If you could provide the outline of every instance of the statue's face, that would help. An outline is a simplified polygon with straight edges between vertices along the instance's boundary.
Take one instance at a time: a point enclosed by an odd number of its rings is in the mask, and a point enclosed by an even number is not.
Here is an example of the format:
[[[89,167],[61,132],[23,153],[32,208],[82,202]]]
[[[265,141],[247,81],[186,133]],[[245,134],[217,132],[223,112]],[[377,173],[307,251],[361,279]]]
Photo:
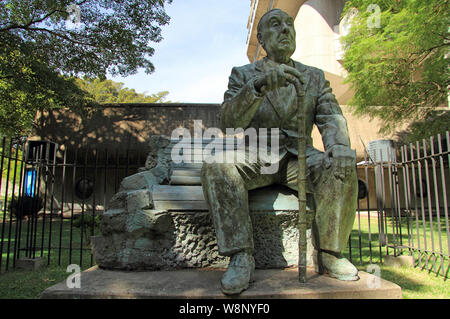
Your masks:
[[[294,19],[284,12],[279,10],[270,13],[264,17],[264,21],[262,21],[260,33],[258,33],[258,39],[260,43],[266,51],[269,59],[271,59],[280,63],[286,63],[294,52],[296,47],[296,43],[295,41],[296,35],[294,27]]]

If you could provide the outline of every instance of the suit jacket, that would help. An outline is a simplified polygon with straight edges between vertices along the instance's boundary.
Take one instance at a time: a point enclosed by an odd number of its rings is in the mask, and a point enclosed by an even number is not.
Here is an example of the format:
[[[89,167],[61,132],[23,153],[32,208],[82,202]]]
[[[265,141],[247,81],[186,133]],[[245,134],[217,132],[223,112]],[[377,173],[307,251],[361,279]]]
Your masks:
[[[297,155],[298,143],[297,99],[294,85],[290,84],[286,87],[281,88],[268,92],[265,96],[257,92],[253,86],[257,76],[274,67],[275,62],[265,58],[250,64],[233,68],[229,78],[228,89],[225,93],[220,115],[221,128],[224,132],[226,128],[245,128],[254,127],[258,132],[258,128],[279,128],[281,132],[280,141],[280,158],[288,152]],[[325,150],[335,145],[344,145],[350,147],[350,143],[346,120],[343,116],[342,111],[322,70],[314,67],[304,65],[296,61],[290,60],[291,64],[304,75],[306,81],[304,85],[306,94],[304,98],[306,113],[307,156],[318,151],[312,147],[311,133],[315,123],[321,134]]]

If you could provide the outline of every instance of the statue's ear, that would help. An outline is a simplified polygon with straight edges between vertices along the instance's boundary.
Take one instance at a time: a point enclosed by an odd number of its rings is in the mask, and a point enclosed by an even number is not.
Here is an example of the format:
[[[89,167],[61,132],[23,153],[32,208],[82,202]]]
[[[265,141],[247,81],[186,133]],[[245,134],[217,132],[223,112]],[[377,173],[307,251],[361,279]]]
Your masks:
[[[258,43],[262,46],[264,46],[263,39],[262,40],[262,35],[259,31],[257,34]]]

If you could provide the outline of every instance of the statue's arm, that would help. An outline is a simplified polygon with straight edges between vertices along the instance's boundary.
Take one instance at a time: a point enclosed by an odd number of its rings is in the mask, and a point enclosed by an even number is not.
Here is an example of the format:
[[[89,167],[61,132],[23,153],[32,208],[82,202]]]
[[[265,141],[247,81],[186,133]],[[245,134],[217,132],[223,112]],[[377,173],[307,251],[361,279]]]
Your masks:
[[[221,129],[225,132],[225,128],[247,128],[260,105],[263,99],[263,94],[256,91],[254,84],[256,76],[250,77],[248,73],[242,68],[234,67],[229,78],[228,89],[224,95],[224,101],[222,104],[220,116],[220,121]]]
[[[333,93],[329,82],[325,79],[323,71],[321,69],[319,76],[320,90],[318,100],[317,99],[315,122],[321,134],[323,143],[325,150],[328,150],[337,145],[345,146],[350,148],[350,139],[346,120],[343,115],[340,107]]]

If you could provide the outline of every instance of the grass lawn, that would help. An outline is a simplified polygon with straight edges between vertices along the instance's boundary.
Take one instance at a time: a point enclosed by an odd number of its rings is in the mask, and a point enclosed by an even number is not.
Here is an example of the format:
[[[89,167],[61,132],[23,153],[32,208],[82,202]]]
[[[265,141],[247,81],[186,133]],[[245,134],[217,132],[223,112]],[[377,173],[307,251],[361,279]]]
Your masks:
[[[36,271],[13,270],[0,274],[0,299],[32,299],[39,298],[40,294],[47,288],[66,279],[71,274],[66,272],[66,268],[55,265],[51,265],[40,270]]]
[[[370,220],[370,224],[367,214],[361,214],[361,216],[356,218],[350,238],[350,244],[344,252],[344,255],[348,258],[356,265],[364,265],[382,262],[384,256],[388,255],[392,256],[397,255],[410,255],[410,251],[406,246],[414,247],[413,256],[418,267],[433,271],[443,275],[448,271],[449,261],[449,251],[448,242],[446,234],[446,222],[444,218],[441,218],[440,225],[435,221],[431,224],[427,219],[424,223],[419,218],[419,237],[417,234],[416,219],[409,219],[409,228],[405,218],[403,218],[402,224],[397,227],[393,218],[386,218],[386,245],[380,245],[379,239],[378,222],[376,216],[371,215]],[[394,241],[398,246],[403,245],[403,248],[394,249],[393,246]],[[432,246],[436,254],[430,253]],[[418,246],[422,249],[422,253],[417,250]],[[439,240],[439,229],[441,233],[441,240]],[[426,241],[423,237],[424,231],[426,235]],[[423,252],[424,248],[430,252]],[[439,256],[441,251],[444,257]],[[431,240],[431,232],[433,235],[433,240]]]
[[[440,256],[435,255],[414,253],[416,267],[391,267],[380,264],[386,254],[394,256],[394,249],[389,247],[395,240],[404,245],[410,244],[417,249],[419,242],[422,249],[427,245],[428,249],[432,246],[431,235],[431,229],[433,229],[433,243],[436,250],[440,252],[439,239],[439,226],[435,221],[432,228],[428,221],[423,222],[419,219],[419,237],[417,234],[416,219],[409,219],[409,233],[412,236],[408,237],[408,224],[405,217],[397,229],[394,219],[386,218],[387,237],[387,245],[381,246],[379,242],[378,219],[371,215],[370,222],[366,213],[356,217],[350,240],[350,246],[344,251],[344,255],[352,260],[359,270],[366,271],[370,264],[379,264],[381,269],[380,276],[384,279],[396,283],[402,288],[403,299],[450,299],[450,290],[449,279],[445,280],[442,275],[449,265],[449,259],[445,257],[442,268]],[[441,218],[442,252],[448,256],[448,249],[445,231],[445,220]],[[409,255],[409,249],[397,250],[397,255]],[[424,229],[428,239],[424,242],[423,229]],[[433,261],[435,257],[435,267],[433,272]],[[393,237],[394,229],[397,235]],[[430,260],[427,266],[426,259]],[[401,238],[399,235],[401,229]]]
[[[443,278],[420,268],[414,268],[405,266],[396,268],[381,265],[381,278],[395,283],[401,287],[403,299],[450,299],[450,284],[448,278],[445,282]],[[357,267],[364,271],[365,267]]]
[[[11,299],[34,298],[39,298],[42,291],[51,286],[66,279],[72,272],[66,272],[67,267],[70,263],[79,265],[82,264],[81,270],[85,270],[93,265],[93,260],[90,252],[84,240],[83,246],[81,248],[81,233],[80,228],[74,227],[70,228],[70,220],[64,220],[61,227],[61,220],[58,218],[53,218],[51,228],[51,250],[48,249],[50,239],[48,231],[50,227],[48,216],[45,224],[40,219],[34,228],[32,224],[25,220],[22,223],[21,247],[23,247],[27,237],[27,229],[33,230],[37,225],[36,247],[35,256],[44,258],[48,265],[36,271],[29,271],[12,269],[12,252],[9,256],[9,270],[5,272],[7,257],[6,249],[8,241],[4,240],[4,247],[2,257],[2,271],[0,274],[0,299],[5,298]],[[9,236],[9,222],[7,222],[5,228],[5,239],[11,237],[11,248],[15,243],[15,234],[16,224],[12,223],[11,231],[11,236]],[[42,228],[47,229],[45,238],[41,237]],[[60,233],[62,234],[61,239],[61,245],[63,249],[59,250]],[[72,244],[72,252],[68,249]],[[26,254],[22,251],[21,255],[22,257]],[[72,243],[70,241],[72,232]]]
[[[61,253],[56,247],[59,247],[59,236],[62,229],[61,243],[63,247],[69,248],[70,242],[70,220],[64,220],[61,228],[60,219],[54,219],[52,226],[52,240],[50,252],[50,257],[48,257],[49,238],[37,236],[36,241],[40,247],[42,242],[44,249],[37,249],[36,256],[44,256],[51,263],[46,267],[37,271],[31,271],[15,270],[11,268],[12,257],[10,253],[10,270],[4,272],[7,256],[5,250],[8,241],[5,241],[2,258],[2,272],[0,272],[0,299],[9,298],[15,299],[26,298],[38,298],[44,289],[67,279],[70,273],[65,271],[69,263],[80,264],[80,258],[82,262],[82,270],[89,268],[91,264],[91,253],[85,249],[80,256],[80,228],[72,228],[72,245],[73,249],[71,257],[68,249],[61,249]],[[393,249],[386,246],[380,247],[378,243],[378,229],[376,218],[371,218],[369,225],[367,216],[356,217],[351,239],[351,249],[347,248],[344,252],[361,271],[367,271],[367,267],[371,264],[379,264],[381,270],[380,274],[383,279],[396,283],[402,288],[403,299],[450,299],[450,290],[449,279],[445,280],[443,276],[430,271],[432,263],[432,257],[427,269],[425,262],[417,267],[402,267],[398,268],[390,267],[380,264],[380,252],[382,259],[386,252],[393,256]],[[388,219],[388,231],[387,241],[389,245],[394,239],[392,232],[392,220]],[[406,225],[402,225],[402,240],[408,242],[407,230]],[[39,234],[42,227],[49,230],[48,220],[45,226],[40,220],[37,225]],[[14,244],[15,224],[13,223],[11,238],[11,248]],[[28,226],[25,222],[22,226],[24,235]],[[442,251],[448,255],[448,248],[445,244]],[[5,239],[8,235],[9,224],[6,224]],[[444,271],[448,264],[448,257],[444,261]],[[435,223],[433,227],[435,236],[438,228]],[[436,258],[436,266],[440,266],[440,258]],[[408,254],[409,250],[403,249],[402,254]],[[429,233],[431,225],[426,225]],[[440,273],[442,268],[436,268]],[[416,265],[418,255],[416,253]],[[443,225],[441,220],[441,230]]]
[[[41,217],[37,222],[30,220],[24,220],[18,224],[7,220],[5,223],[3,239],[2,252],[0,268],[3,272],[6,268],[6,263],[9,262],[9,267],[12,266],[14,247],[19,244],[22,249],[35,246],[35,249],[31,251],[32,257],[44,257],[50,265],[58,264],[65,265],[72,263],[83,264],[84,267],[91,265],[91,254],[89,248],[86,244],[87,234],[81,239],[81,232],[80,227],[76,227],[79,223],[79,217],[72,222],[72,227],[69,219],[65,219],[61,221],[60,217],[53,217],[51,223],[48,215],[44,221]],[[23,249],[20,253],[20,257],[25,257],[26,253]],[[90,220],[85,215],[85,222]],[[2,230],[2,225],[0,222],[0,234]],[[97,229],[93,235],[100,233]],[[15,236],[20,233],[20,238]],[[44,232],[45,236],[41,236]]]

